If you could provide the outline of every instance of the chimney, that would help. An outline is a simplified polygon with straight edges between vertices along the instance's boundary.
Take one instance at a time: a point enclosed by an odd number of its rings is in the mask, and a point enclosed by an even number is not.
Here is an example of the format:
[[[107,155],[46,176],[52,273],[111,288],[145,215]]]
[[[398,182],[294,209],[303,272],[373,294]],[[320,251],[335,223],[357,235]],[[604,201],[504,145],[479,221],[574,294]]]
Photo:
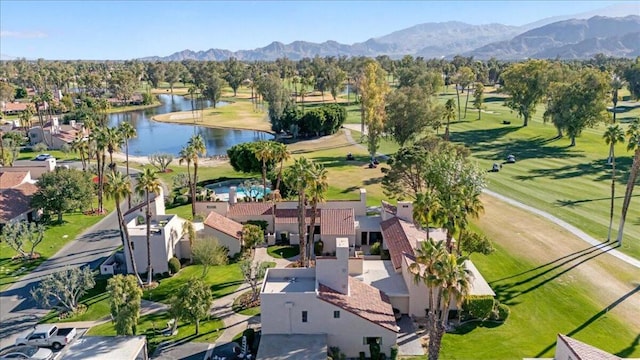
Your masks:
[[[396,216],[399,218],[411,223],[413,223],[413,206],[412,202],[408,201],[398,201],[397,206],[397,212]]]
[[[74,129],[76,128],[76,120],[70,120],[69,122],[70,126]]]
[[[336,238],[336,257],[320,257],[316,258],[316,278],[318,282],[331,288],[334,290],[347,295],[349,294],[349,288],[348,283],[349,277],[348,273],[349,251],[349,243],[348,238]]]
[[[235,204],[237,201],[237,187],[233,186],[232,185],[229,189],[229,198],[228,200],[230,204]]]

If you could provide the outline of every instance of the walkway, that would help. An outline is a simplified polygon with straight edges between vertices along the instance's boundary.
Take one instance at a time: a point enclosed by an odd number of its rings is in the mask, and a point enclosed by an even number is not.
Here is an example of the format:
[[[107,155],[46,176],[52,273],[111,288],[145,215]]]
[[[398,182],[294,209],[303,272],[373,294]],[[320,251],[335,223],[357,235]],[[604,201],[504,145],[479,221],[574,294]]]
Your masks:
[[[511,205],[518,207],[544,218],[558,225],[582,240],[593,246],[599,246],[600,249],[617,258],[635,267],[640,269],[640,260],[631,257],[615,249],[617,246],[608,245],[600,246],[603,245],[604,241],[599,241],[576,227],[557,217],[546,212],[530,206],[518,201],[499,194],[489,190],[485,189],[484,193]]]

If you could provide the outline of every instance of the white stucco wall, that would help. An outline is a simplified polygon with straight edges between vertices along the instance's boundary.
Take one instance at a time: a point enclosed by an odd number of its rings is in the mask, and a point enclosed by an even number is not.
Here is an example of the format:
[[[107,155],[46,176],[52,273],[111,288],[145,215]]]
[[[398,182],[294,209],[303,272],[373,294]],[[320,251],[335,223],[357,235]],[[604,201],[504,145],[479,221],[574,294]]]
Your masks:
[[[171,216],[166,224],[159,233],[152,231],[150,236],[151,252],[151,263],[154,274],[168,272],[168,262],[170,258],[174,256],[182,233],[182,226],[185,221],[177,216]],[[146,225],[139,225],[134,228],[129,226],[130,238],[134,248],[134,257],[139,272],[143,273],[147,271],[147,264],[148,260],[147,256]],[[128,251],[124,251],[127,268],[129,273],[133,272],[132,266]]]
[[[218,240],[220,245],[227,247],[229,251],[228,255],[231,257],[240,252],[241,250],[241,245],[239,240],[231,236],[205,225],[203,231],[203,235],[213,237]]]
[[[261,317],[263,334],[327,334],[328,346],[337,346],[348,357],[357,357],[362,350],[369,356],[369,347],[363,343],[365,337],[382,337],[381,351],[390,354],[390,347],[396,343],[397,339],[396,333],[331,304],[317,298],[315,292],[306,293],[289,293],[261,294]],[[307,311],[307,323],[302,323],[302,311]],[[334,318],[334,311],[340,311],[340,318]]]

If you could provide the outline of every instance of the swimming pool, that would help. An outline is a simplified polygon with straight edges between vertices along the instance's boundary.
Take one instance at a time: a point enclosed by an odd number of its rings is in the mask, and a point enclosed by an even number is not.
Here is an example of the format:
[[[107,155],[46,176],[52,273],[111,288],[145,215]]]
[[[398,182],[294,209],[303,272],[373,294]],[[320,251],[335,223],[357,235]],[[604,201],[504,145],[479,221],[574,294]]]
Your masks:
[[[253,180],[247,183],[247,180],[242,180],[238,179],[236,180],[228,180],[206,185],[205,188],[215,191],[217,200],[222,201],[228,201],[230,188],[234,186],[237,188],[236,194],[238,199],[243,198],[241,199],[247,198],[262,199],[264,196],[263,186],[255,183],[255,182],[260,180]],[[266,194],[270,194],[271,190],[267,185]]]

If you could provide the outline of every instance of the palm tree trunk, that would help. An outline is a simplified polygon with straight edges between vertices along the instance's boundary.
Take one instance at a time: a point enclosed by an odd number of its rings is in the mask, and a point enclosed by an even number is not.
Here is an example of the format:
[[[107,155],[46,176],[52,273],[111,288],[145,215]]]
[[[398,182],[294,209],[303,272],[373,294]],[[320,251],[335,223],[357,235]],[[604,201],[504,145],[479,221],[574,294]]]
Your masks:
[[[607,241],[608,243],[611,239],[612,228],[613,222],[614,207],[615,191],[615,155],[613,154],[614,148],[613,143],[612,141],[611,147],[611,151],[612,157],[611,155],[612,163],[612,175],[611,192],[610,215],[609,229],[608,230]]]
[[[128,143],[128,139],[125,138],[125,142],[126,160],[126,173],[128,179],[130,175],[129,168],[129,154]],[[131,194],[128,194],[127,197],[128,205],[128,209],[131,209]]]
[[[465,109],[464,118],[466,119],[468,105],[469,95],[469,87],[467,87],[467,92],[466,96]]]
[[[280,163],[280,168],[278,173],[276,185],[275,190],[279,190],[279,188],[281,181],[283,169],[284,161],[284,157],[282,157]]]
[[[457,100],[458,110],[459,114],[458,119],[460,119],[462,118],[461,113],[460,96],[458,85],[457,83],[455,86],[456,90]]]
[[[196,192],[197,176],[198,164],[196,160],[194,163],[194,174],[192,184],[191,183],[192,189],[192,219],[195,219],[196,211]]]
[[[123,246],[127,249],[129,257],[131,261],[132,267],[133,272],[136,277],[139,286],[143,285],[137,269],[137,265],[135,261],[133,249],[129,237],[128,229],[125,222],[120,205],[120,199],[118,198],[115,199],[117,215],[119,220],[119,225],[123,242]]]
[[[312,206],[312,214],[311,214],[309,230],[309,235],[307,245],[307,262],[306,266],[309,267],[310,265],[310,260],[312,252],[313,247],[312,247],[315,242],[314,239],[315,230],[316,214],[317,208],[317,204],[314,200],[314,202]]]
[[[266,162],[264,158],[262,160],[262,172],[263,188],[262,193],[263,191],[263,196],[262,201],[265,202],[266,202]]]
[[[305,198],[304,193],[305,189],[298,189],[299,194],[298,205],[298,214],[299,236],[300,260],[302,265],[306,264],[306,256],[307,258],[306,249],[306,238],[305,234],[306,222],[306,213]]]
[[[635,151],[635,154],[627,185],[623,202],[622,209],[621,219],[617,238],[618,245],[621,245],[624,231],[624,227],[628,210],[636,180],[640,169],[640,146],[638,146]]]
[[[434,325],[433,330],[429,335],[428,358],[430,360],[439,360],[439,353],[441,346],[441,342],[445,331],[445,327],[440,322],[436,321]]]
[[[147,284],[151,284],[152,280],[153,272],[152,274],[151,256],[150,229],[151,225],[150,223],[151,219],[150,204],[150,195],[148,189],[146,192],[146,229],[147,251]]]

